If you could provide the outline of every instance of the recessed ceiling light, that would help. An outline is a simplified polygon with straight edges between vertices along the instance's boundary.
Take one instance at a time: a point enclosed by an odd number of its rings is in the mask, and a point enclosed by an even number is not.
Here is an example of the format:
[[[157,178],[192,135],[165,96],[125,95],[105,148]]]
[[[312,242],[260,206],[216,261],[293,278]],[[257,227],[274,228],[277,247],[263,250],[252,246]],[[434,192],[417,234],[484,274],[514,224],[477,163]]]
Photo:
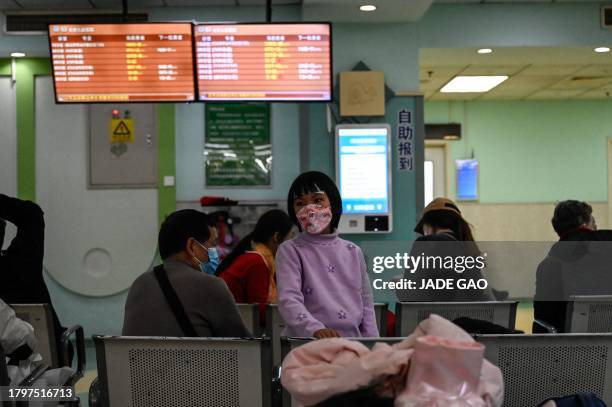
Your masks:
[[[443,87],[439,92],[446,93],[462,93],[485,92],[489,91],[508,79],[508,75],[500,75],[496,76],[456,76]]]
[[[610,48],[608,47],[598,47],[593,50],[597,53],[605,53],[610,52]]]
[[[478,49],[477,52],[479,54],[490,54],[494,51],[492,49],[488,48],[481,48],[483,49]]]
[[[358,8],[362,11],[367,12],[375,11],[378,8],[374,5],[368,4],[364,5],[362,5]]]
[[[26,55],[25,53],[21,52],[12,52],[10,55],[11,57],[16,58],[25,57]]]

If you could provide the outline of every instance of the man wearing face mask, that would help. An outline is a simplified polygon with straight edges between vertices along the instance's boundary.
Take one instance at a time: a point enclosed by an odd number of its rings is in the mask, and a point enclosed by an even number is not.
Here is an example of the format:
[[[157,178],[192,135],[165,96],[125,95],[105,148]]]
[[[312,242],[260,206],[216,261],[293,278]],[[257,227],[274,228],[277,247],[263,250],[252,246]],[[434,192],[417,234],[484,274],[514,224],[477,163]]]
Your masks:
[[[126,303],[123,335],[130,336],[232,337],[246,337],[251,336],[243,324],[232,296],[224,281],[214,276],[214,272],[218,263],[215,246],[216,240],[216,230],[210,226],[210,218],[205,214],[195,210],[180,210],[169,215],[161,226],[158,239],[159,250],[163,263],[137,278],[130,289]]]

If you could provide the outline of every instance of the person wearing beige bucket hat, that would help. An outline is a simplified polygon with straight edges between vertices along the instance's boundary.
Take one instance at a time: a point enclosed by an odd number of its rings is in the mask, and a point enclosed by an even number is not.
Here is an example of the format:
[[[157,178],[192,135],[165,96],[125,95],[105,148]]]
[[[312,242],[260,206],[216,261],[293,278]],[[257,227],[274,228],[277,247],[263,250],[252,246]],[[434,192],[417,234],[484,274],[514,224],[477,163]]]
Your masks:
[[[422,235],[416,239],[410,253],[412,257],[430,258],[455,259],[470,257],[476,258],[482,254],[475,242],[470,224],[464,219],[458,206],[451,199],[440,197],[435,199],[424,208],[421,218],[413,230]],[[422,288],[430,281],[435,281],[444,279],[456,282],[460,279],[477,281],[483,279],[481,270],[475,267],[468,268],[460,272],[444,267],[420,267],[414,270],[406,270],[402,279],[415,281],[417,289],[398,289],[396,293],[399,301],[494,301],[495,297],[491,288],[466,290],[460,290],[455,283],[453,289]]]

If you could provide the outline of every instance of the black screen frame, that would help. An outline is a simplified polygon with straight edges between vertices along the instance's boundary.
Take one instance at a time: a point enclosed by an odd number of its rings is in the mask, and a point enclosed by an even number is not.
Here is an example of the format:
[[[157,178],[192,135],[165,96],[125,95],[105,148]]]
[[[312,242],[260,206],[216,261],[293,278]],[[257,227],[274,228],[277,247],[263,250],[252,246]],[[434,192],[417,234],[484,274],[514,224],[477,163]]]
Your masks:
[[[300,104],[305,103],[329,103],[333,101],[333,94],[334,90],[333,81],[334,77],[333,54],[333,26],[331,22],[327,21],[290,22],[282,22],[194,22],[192,25],[192,40],[194,59],[194,77],[196,89],[196,103],[209,103],[213,104],[218,103],[296,103]],[[294,99],[272,99],[268,98],[262,99],[230,99],[200,100],[200,90],[198,76],[198,63],[196,53],[196,40],[195,31],[197,26],[212,25],[304,25],[316,25],[316,24],[329,26],[329,64],[330,68],[329,83],[329,99],[304,100]]]
[[[54,97],[56,104],[74,105],[79,104],[111,104],[156,103],[160,104],[173,103],[193,103],[198,102],[198,91],[196,79],[196,55],[195,55],[193,22],[189,21],[180,21],[174,22],[170,21],[158,22],[129,22],[108,23],[72,23],[68,24],[60,23],[48,23],[47,32],[49,51],[49,55],[52,71],[52,78],[54,93]],[[193,100],[147,100],[109,101],[59,101],[56,85],[55,71],[53,61],[52,48],[50,31],[52,25],[90,25],[94,26],[107,25],[140,25],[163,24],[178,24],[191,25],[192,65],[193,94],[194,96]]]

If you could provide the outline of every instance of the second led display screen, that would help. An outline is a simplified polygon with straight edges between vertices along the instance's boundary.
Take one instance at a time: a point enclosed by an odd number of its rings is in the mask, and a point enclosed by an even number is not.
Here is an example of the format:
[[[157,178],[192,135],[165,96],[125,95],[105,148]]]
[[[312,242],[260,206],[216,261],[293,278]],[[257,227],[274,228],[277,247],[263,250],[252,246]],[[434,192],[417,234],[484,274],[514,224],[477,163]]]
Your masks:
[[[196,60],[196,75],[200,101],[221,101],[244,100],[269,101],[331,101],[331,29],[329,24],[309,24],[199,24],[194,27],[194,36]]]

